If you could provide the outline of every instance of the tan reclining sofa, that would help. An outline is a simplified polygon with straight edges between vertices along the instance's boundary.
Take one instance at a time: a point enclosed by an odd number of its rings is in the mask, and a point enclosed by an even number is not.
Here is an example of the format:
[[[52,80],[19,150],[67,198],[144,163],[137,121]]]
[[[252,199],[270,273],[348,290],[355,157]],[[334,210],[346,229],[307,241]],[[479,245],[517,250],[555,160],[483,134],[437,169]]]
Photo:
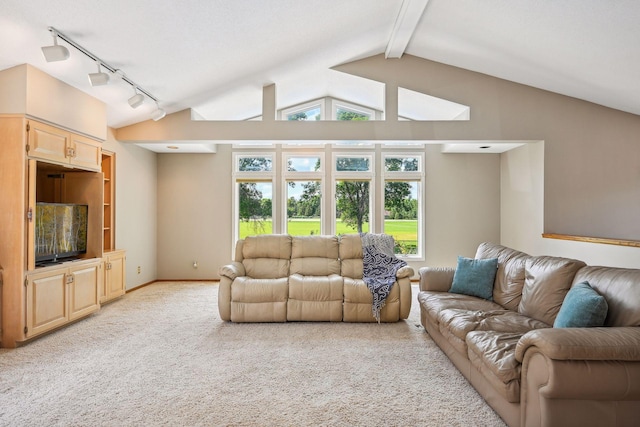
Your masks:
[[[429,334],[466,378],[509,426],[640,426],[640,270],[589,266],[578,260],[547,256],[533,256],[499,245],[484,243],[479,246],[475,258],[485,260],[498,258],[491,300],[450,292],[456,268],[421,268],[419,301],[421,312],[421,322]],[[596,292],[595,301],[602,302],[600,296],[606,301],[600,314],[605,324],[600,327],[553,327],[560,311],[580,317],[593,313],[570,311],[581,305],[569,306],[565,299],[571,287],[578,292],[586,281]]]
[[[269,235],[250,236],[237,242],[233,263],[219,268],[220,279],[218,301],[219,313],[222,320],[237,322],[335,321],[356,322],[376,322],[372,312],[372,295],[363,279],[363,252],[360,234],[349,234],[340,236],[317,235],[309,236]],[[412,299],[410,279],[414,272],[411,267],[405,266],[398,269],[395,282],[380,314],[380,322],[395,322],[407,318],[410,312]]]

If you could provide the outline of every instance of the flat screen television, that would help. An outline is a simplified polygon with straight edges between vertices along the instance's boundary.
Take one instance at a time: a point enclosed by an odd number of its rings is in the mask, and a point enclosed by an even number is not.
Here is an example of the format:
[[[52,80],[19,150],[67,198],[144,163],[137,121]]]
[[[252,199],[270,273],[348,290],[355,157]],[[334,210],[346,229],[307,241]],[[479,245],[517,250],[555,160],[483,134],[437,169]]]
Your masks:
[[[37,264],[53,262],[79,256],[86,253],[87,247],[88,206],[82,204],[50,203],[38,202],[36,206],[35,219],[35,259]]]

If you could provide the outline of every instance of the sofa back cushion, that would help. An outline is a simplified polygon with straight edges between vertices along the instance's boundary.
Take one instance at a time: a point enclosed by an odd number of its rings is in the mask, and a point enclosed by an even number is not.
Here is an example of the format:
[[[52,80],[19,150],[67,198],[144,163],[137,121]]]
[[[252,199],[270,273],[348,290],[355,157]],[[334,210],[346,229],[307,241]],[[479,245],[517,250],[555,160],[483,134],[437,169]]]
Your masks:
[[[269,279],[287,277],[289,276],[289,270],[292,244],[290,235],[259,235],[257,236],[248,236],[241,245],[242,253],[242,262],[245,268],[247,277],[261,279]]]
[[[362,242],[359,234],[345,234],[340,237],[339,246],[339,256],[341,264],[341,275],[344,277],[349,277],[355,279],[361,279],[363,276],[363,259]]]
[[[498,265],[493,290],[493,301],[510,310],[517,311],[520,303],[525,279],[525,260],[530,257],[525,253],[503,246],[497,244],[485,242],[480,244],[475,255],[475,259],[487,259],[498,258]]]
[[[339,246],[338,236],[320,235],[314,236],[296,236],[292,237],[292,246],[290,272],[291,275],[298,274],[305,276],[327,276],[333,274],[340,275]]]
[[[521,300],[518,309],[520,313],[551,325],[553,324],[566,295],[572,284],[577,271],[587,264],[579,260],[549,256],[528,257],[525,262],[525,281]]]
[[[605,320],[605,326],[614,326],[618,327],[633,326],[640,326],[640,269],[629,269],[609,267],[587,266],[578,271],[574,279],[574,284],[584,282],[588,282],[591,287],[604,297],[608,305],[608,309],[607,316]]]

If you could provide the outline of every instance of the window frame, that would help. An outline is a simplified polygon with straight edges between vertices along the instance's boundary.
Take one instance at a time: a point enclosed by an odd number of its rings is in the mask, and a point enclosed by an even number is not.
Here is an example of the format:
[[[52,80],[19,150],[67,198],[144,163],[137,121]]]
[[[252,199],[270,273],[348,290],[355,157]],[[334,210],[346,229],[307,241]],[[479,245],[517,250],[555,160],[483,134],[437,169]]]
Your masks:
[[[397,254],[397,256],[411,262],[425,260],[426,224],[426,153],[421,146],[405,146],[379,142],[373,145],[359,146],[345,146],[323,145],[321,149],[292,145],[282,142],[270,147],[262,147],[252,150],[243,150],[244,146],[233,150],[232,183],[233,187],[232,228],[234,246],[239,237],[241,223],[239,219],[239,183],[248,182],[261,182],[270,183],[271,187],[272,213],[272,233],[288,233],[287,225],[288,183],[292,181],[319,181],[322,192],[320,230],[322,234],[337,235],[336,200],[336,186],[338,181],[369,181],[369,210],[368,231],[372,233],[385,233],[385,187],[388,180],[418,182],[417,196],[418,200],[418,253],[409,255]],[[418,158],[418,171],[386,171],[386,158]],[[257,158],[267,158],[271,160],[271,171],[239,171],[239,158]],[[309,158],[320,158],[320,169],[316,171],[288,171],[288,160],[292,158]],[[368,171],[337,171],[337,161],[341,158],[366,158],[369,164]]]
[[[283,121],[288,121],[287,116],[293,114],[310,110],[316,107],[320,107],[320,120],[326,120],[326,102],[324,98],[318,98],[320,99],[313,100],[282,109],[280,110],[279,119]],[[305,120],[308,121],[313,121],[311,120]]]
[[[337,114],[337,110],[342,109],[353,112],[359,114],[368,115],[369,118],[368,121],[373,121],[377,120],[377,111],[374,109],[356,104],[345,101],[339,99],[331,98],[330,106],[331,116],[330,114],[330,120],[338,121]]]
[[[417,199],[417,254],[395,254],[400,258],[410,261],[423,261],[425,258],[425,250],[424,246],[425,240],[425,215],[424,210],[425,204],[424,200],[426,196],[425,179],[425,152],[399,151],[396,150],[392,151],[384,151],[381,156],[381,184],[379,190],[379,195],[383,212],[385,209],[385,189],[387,181],[404,182],[418,182]],[[389,158],[418,158],[418,171],[386,171],[386,159]],[[381,232],[385,233],[385,219],[383,214],[381,224],[382,229]]]
[[[337,235],[337,217],[336,213],[337,207],[337,198],[336,186],[338,181],[369,181],[369,232],[374,232],[375,228],[376,213],[374,208],[376,197],[376,183],[375,150],[364,152],[332,152],[331,177],[330,181],[331,191],[331,206],[330,229],[332,234]],[[369,159],[369,171],[337,171],[337,158],[347,158],[349,157],[360,157]]]
[[[271,210],[272,232],[277,232],[276,226],[275,209],[275,205],[274,200],[276,196],[276,172],[278,169],[277,159],[274,151],[267,152],[233,152],[232,192],[233,196],[232,213],[233,225],[232,230],[234,242],[240,239],[239,201],[240,196],[239,187],[239,183],[264,182],[270,182],[272,193],[272,205]],[[269,158],[271,161],[271,171],[239,171],[239,162],[241,158],[259,158],[257,157]]]
[[[325,161],[325,153],[316,151],[309,152],[307,151],[289,151],[282,152],[282,186],[281,191],[282,197],[281,206],[282,210],[281,221],[281,229],[283,233],[288,233],[288,183],[291,181],[319,181],[321,190],[320,227],[320,233],[325,234],[326,224],[325,199],[326,168]],[[309,157],[318,157],[320,160],[320,168],[316,171],[288,171],[288,160],[291,158],[307,158]]]

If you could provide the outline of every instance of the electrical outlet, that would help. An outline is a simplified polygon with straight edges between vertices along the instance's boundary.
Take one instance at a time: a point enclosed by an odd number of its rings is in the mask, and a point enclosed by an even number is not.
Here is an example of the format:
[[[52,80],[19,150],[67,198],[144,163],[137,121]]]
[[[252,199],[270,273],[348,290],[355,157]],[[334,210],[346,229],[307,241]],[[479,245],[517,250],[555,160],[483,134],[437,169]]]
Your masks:
[[[138,266],[137,269],[137,274],[140,274],[141,272],[141,266]]]
[[[198,261],[194,261],[193,264],[193,268],[196,269],[198,268]]]

